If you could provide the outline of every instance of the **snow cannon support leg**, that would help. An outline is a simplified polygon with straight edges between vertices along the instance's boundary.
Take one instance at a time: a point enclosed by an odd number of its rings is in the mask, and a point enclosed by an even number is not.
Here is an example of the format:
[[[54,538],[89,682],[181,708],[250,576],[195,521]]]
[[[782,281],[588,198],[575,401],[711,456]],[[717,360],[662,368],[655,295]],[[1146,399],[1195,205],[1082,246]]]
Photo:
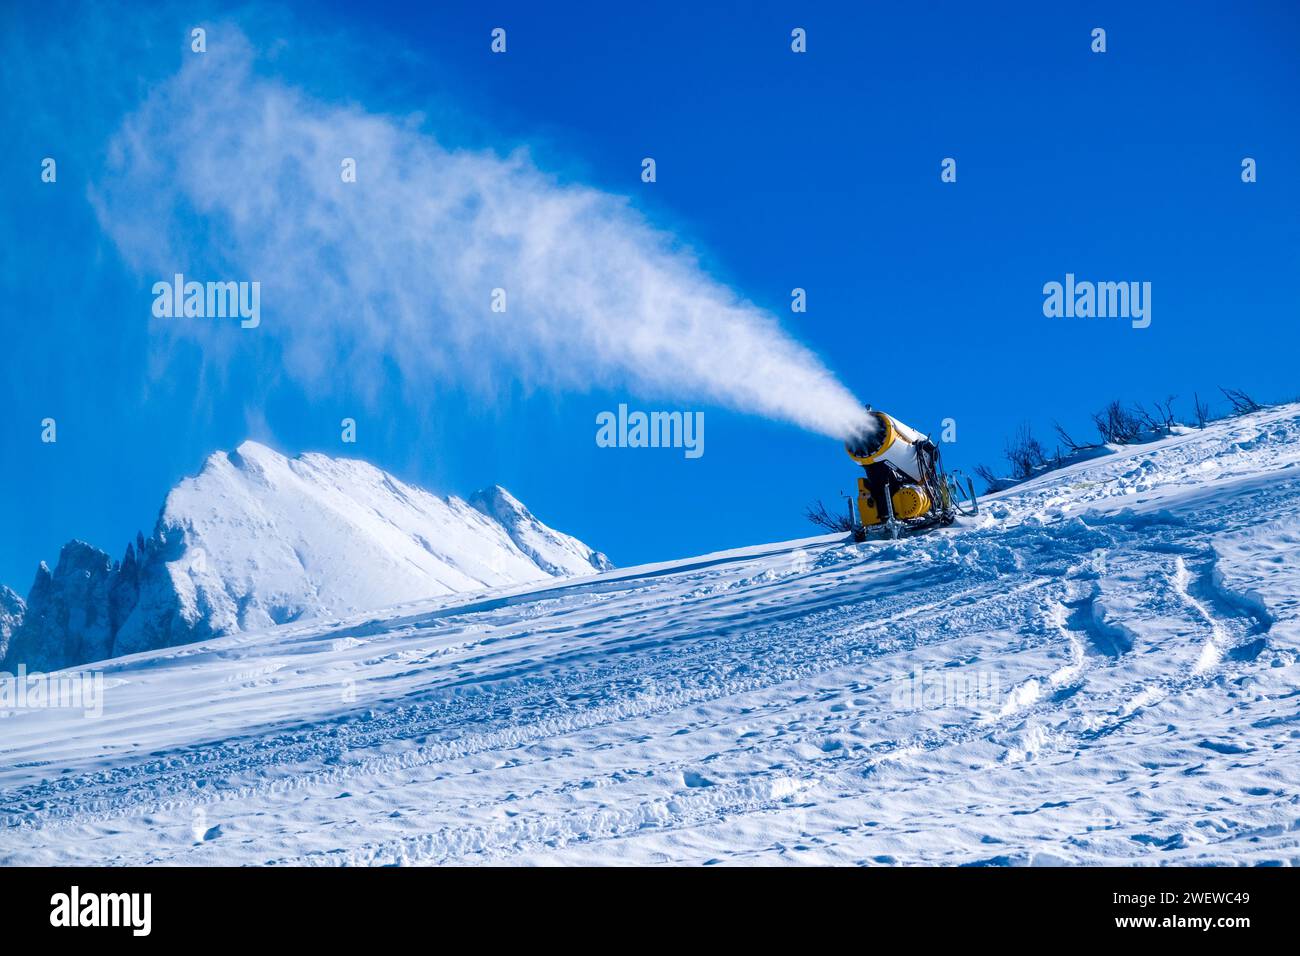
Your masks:
[[[895,517],[891,492],[886,488],[886,492],[883,496],[886,510],[886,519],[884,523],[885,529],[887,534],[890,539],[897,539],[900,534],[900,523]]]
[[[859,520],[856,510],[856,499],[851,496],[845,496],[847,505],[849,522],[852,540],[856,543],[860,543],[866,540],[867,535],[866,528]]]

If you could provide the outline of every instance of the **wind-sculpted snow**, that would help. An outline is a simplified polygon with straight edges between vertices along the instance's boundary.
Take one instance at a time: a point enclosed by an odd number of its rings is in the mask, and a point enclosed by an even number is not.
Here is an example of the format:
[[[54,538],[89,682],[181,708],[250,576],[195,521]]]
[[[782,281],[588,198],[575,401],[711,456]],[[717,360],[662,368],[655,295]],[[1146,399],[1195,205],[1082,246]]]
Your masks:
[[[828,536],[555,582],[415,602],[377,614],[286,625],[107,663],[101,718],[64,711],[16,711],[0,723],[0,860],[7,863],[463,864],[484,862],[1098,864],[1300,863],[1300,664],[1300,405],[1229,421],[1044,476],[986,502],[982,516],[924,536],[856,545]]]

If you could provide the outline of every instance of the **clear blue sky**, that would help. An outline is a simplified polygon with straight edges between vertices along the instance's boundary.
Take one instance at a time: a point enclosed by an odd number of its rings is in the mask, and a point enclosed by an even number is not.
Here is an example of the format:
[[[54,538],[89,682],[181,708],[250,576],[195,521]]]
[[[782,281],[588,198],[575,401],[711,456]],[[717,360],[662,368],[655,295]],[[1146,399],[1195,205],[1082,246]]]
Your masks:
[[[384,115],[418,112],[443,144],[506,152],[525,143],[542,169],[628,198],[653,223],[692,244],[710,275],[776,315],[862,398],[925,430],[953,416],[959,440],[944,451],[952,466],[996,461],[1006,435],[1025,420],[1046,438],[1055,419],[1082,433],[1089,413],[1109,399],[1149,400],[1177,393],[1179,410],[1224,383],[1269,401],[1296,396],[1300,308],[1300,5],[1277,3],[729,4],[369,3],[251,6],[233,17],[261,47],[285,41],[259,69],[322,100]],[[96,218],[89,194],[106,176],[107,143],[144,96],[178,70],[190,26],[225,17],[210,5],[7,5],[0,16],[4,187],[0,204],[0,408],[0,580],[25,594],[37,563],[77,536],[118,555],[138,528],[149,532],[166,491],[211,453],[254,435],[291,454],[309,449],[359,456],[438,492],[466,494],[487,483],[505,484],[550,524],[579,536],[623,565],[808,534],[802,507],[851,489],[855,469],[836,444],[793,427],[707,406],[706,455],[595,447],[595,413],[638,398],[624,390],[523,389],[499,372],[491,402],[450,378],[419,389],[385,388],[366,406],[343,367],[332,390],[312,392],[254,361],[231,361],[221,374],[203,373],[196,353],[155,349],[147,278],[131,270]],[[1119,321],[1051,320],[1042,316],[1042,284],[1071,272],[1083,278],[1152,282],[1152,325],[1141,331]],[[359,443],[341,445],[338,422],[347,414],[359,419]],[[489,31],[508,29],[509,54],[490,55]],[[790,29],[807,28],[809,53],[790,53]],[[808,313],[789,313],[792,287],[808,289]],[[640,159],[657,158],[658,183],[640,183]],[[58,158],[58,183],[40,182],[42,157]],[[58,443],[40,443],[40,421],[58,419]],[[957,158],[958,183],[940,183],[942,158]],[[1107,29],[1107,53],[1089,51],[1091,29]],[[1241,183],[1241,160],[1256,158],[1259,182]],[[702,407],[688,396],[640,407]],[[883,337],[894,349],[884,360],[868,348]]]

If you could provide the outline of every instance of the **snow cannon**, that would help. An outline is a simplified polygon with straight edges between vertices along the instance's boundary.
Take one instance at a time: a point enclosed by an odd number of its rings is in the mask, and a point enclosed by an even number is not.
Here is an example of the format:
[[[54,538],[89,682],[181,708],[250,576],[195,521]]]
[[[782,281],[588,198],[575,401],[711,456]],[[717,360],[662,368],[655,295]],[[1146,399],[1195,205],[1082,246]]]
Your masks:
[[[939,449],[927,436],[885,413],[868,409],[869,418],[866,425],[845,442],[847,454],[863,468],[865,473],[857,482],[856,508],[849,506],[854,540],[865,540],[869,528],[883,526],[889,537],[897,537],[903,531],[952,524],[958,514],[975,514],[978,506],[969,478],[964,492],[956,479],[943,470]],[[961,499],[971,506],[968,511]]]

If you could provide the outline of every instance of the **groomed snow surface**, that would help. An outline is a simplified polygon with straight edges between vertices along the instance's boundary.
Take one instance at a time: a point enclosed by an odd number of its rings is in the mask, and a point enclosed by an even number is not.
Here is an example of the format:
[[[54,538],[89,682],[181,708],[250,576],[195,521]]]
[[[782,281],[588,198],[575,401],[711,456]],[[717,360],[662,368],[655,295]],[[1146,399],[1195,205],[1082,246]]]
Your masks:
[[[577,578],[422,600],[379,613],[295,623],[107,662],[102,717],[67,709],[21,709],[0,720],[0,861],[9,864],[467,864],[484,863],[1155,864],[1300,863],[1300,405],[1223,422],[1052,473],[986,502],[981,516],[923,536],[853,545],[834,535]]]

